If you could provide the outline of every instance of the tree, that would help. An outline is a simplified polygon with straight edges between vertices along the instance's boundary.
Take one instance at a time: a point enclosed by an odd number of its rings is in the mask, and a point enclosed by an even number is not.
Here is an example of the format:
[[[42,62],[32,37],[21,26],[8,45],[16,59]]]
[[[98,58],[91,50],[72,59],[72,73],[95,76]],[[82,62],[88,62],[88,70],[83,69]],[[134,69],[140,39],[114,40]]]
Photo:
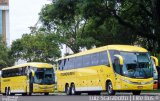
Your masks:
[[[160,48],[160,0],[72,0],[57,0],[55,3],[45,6],[40,13],[40,17],[44,25],[52,31],[54,31],[59,34],[65,41],[61,43],[69,44],[68,45],[75,53],[81,47],[86,47],[90,48],[94,45],[99,46],[110,44],[131,44],[129,45],[136,44],[141,45],[141,46],[153,51],[158,52]],[[76,26],[77,30],[72,30],[74,29],[73,25],[77,25],[77,22],[80,22],[80,27]],[[67,39],[73,41],[66,41]],[[79,33],[82,31],[84,33]],[[76,51],[75,50],[76,47]]]
[[[142,46],[145,47],[150,50],[151,49],[155,51],[156,52],[158,52],[160,47],[159,39],[160,31],[159,32],[160,26],[159,27],[160,21],[160,0],[114,0],[102,0],[98,1],[94,0],[90,1],[91,0],[83,0],[83,4],[82,11],[83,16],[88,19],[88,18],[92,18],[97,19],[98,17],[98,21],[97,26],[100,26],[104,24],[109,19],[115,19],[116,21],[108,26],[113,26],[115,25],[119,27],[115,31],[120,32],[115,35],[126,33],[127,36],[132,36],[136,39],[132,41],[135,43],[137,43]],[[111,29],[111,31],[113,31],[116,29]],[[106,25],[106,29],[108,28]]]
[[[13,65],[15,61],[14,60],[12,56],[11,58],[10,52],[10,48],[7,47],[5,43],[1,40],[1,37],[0,40],[0,70],[3,68],[8,67]]]
[[[81,48],[85,47],[89,48],[95,44],[92,42],[96,41],[92,38],[90,37],[82,37],[82,36],[84,32],[85,27],[88,22],[88,20],[83,18],[84,17],[80,15],[80,11],[79,6],[80,1],[78,0],[58,0],[56,3],[50,4],[43,7],[40,14],[40,18],[41,20],[48,30],[50,30],[51,33],[57,35],[59,39],[59,42],[66,45],[75,53],[79,52]]]
[[[11,49],[12,53],[12,56],[15,57],[16,60],[23,59],[21,60],[26,60],[28,62],[43,62],[54,63],[56,58],[60,57],[60,52],[61,54],[58,43],[54,40],[56,40],[56,36],[55,38],[54,36],[50,34],[46,34],[43,32],[38,31],[38,32],[33,33],[29,34],[24,34],[21,39],[18,39],[12,43]]]

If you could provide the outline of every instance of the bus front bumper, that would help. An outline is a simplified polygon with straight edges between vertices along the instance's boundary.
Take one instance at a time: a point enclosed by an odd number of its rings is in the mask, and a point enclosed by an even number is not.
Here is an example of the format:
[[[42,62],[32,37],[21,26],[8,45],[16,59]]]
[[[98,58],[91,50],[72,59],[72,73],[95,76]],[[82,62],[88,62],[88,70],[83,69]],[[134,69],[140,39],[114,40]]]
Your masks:
[[[122,89],[125,90],[153,90],[153,83],[154,83],[152,79],[147,79],[149,80],[144,81],[146,80],[142,81],[135,80],[133,81],[127,80],[123,80],[122,83]]]
[[[33,87],[33,92],[38,93],[46,93],[44,92],[49,93],[53,93],[55,90],[55,85],[44,85],[34,84]]]

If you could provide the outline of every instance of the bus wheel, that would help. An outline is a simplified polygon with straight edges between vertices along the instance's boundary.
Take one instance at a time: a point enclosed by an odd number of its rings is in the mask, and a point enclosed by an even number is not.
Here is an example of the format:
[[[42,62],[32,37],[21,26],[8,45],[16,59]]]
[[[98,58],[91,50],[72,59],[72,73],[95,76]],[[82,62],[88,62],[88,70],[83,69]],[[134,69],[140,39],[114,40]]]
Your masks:
[[[33,94],[29,92],[29,93],[26,94],[29,96],[31,96]]]
[[[67,84],[65,87],[65,92],[68,96],[69,95],[71,94],[69,85]]]
[[[73,84],[71,84],[71,95],[75,95],[76,91],[75,90],[75,85]]]
[[[140,95],[141,91],[132,91],[133,95]]]
[[[27,93],[22,93],[22,96],[27,96]]]
[[[49,95],[49,93],[44,93],[44,95]]]
[[[76,92],[75,87],[75,85],[73,84],[71,84],[71,95],[81,95],[81,92]]]
[[[8,95],[8,91],[6,86],[5,91],[5,95],[7,96]]]
[[[7,95],[10,96],[11,95],[11,91],[9,87],[8,90],[7,94],[8,93]]]
[[[115,95],[115,90],[114,92],[112,84],[113,83],[109,82],[107,84],[107,94],[110,95]]]

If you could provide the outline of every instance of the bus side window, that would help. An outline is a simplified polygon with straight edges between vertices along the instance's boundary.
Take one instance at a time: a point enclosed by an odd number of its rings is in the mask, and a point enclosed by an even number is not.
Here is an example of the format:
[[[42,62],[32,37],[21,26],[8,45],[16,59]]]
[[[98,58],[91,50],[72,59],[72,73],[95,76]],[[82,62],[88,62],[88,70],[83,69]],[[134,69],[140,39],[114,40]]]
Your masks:
[[[28,67],[23,67],[23,75],[27,75],[26,68]]]
[[[119,59],[117,58],[115,58],[113,66],[115,68],[115,72],[119,74],[121,74],[122,68],[120,66]]]
[[[64,63],[63,70],[67,70],[68,66],[67,68],[69,59],[64,59]]]
[[[20,72],[18,68],[15,69],[16,75],[14,76],[19,76],[20,74]]]
[[[82,56],[78,56],[80,57],[76,57],[75,60],[75,68],[81,68],[82,66]]]
[[[74,69],[74,66],[75,58],[70,58],[69,63],[69,65],[67,69]]]
[[[2,73],[2,77],[5,78],[6,76],[6,70],[3,70]]]
[[[109,50],[109,51],[111,58],[113,64],[115,58],[117,58],[113,55],[117,54],[121,54],[116,50]]]
[[[109,50],[112,62],[114,71],[119,74],[121,74],[122,69],[121,71],[122,68],[120,68],[119,61],[119,59],[113,55],[118,54],[120,54],[119,51],[115,50]]]
[[[91,54],[91,66],[95,66],[99,64],[99,53],[95,53]]]
[[[103,51],[105,52],[100,52],[99,55],[99,65],[105,65],[109,66],[109,63],[107,51]]]
[[[59,60],[58,63],[58,69],[60,70],[64,70],[62,69],[63,65],[63,61],[65,60]]]
[[[88,55],[84,55],[83,58],[83,67],[87,67],[91,65],[91,55],[90,54]]]
[[[18,74],[19,75],[23,75],[23,71],[22,66],[20,69],[19,67]]]

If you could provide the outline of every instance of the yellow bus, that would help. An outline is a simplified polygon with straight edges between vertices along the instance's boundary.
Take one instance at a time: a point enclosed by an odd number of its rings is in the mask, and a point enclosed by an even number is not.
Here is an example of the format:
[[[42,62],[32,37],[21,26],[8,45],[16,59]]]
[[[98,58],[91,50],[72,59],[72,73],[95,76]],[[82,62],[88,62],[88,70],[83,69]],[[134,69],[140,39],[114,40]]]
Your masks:
[[[1,87],[1,91],[3,95],[13,95],[18,94],[27,95],[31,95],[33,93],[45,93],[43,94],[47,95],[54,92],[55,80],[55,75],[53,67],[51,64],[43,63],[33,62],[29,62],[31,63],[27,63],[18,65],[15,66],[2,69]]]
[[[147,50],[143,48],[135,46],[125,45],[107,45],[109,46],[105,46],[89,50],[72,55],[61,58],[57,60],[58,64],[58,69],[56,73],[57,77],[57,88],[59,92],[64,92],[69,95],[73,95],[80,94],[84,92],[86,92],[89,94],[94,94],[98,95],[99,94],[103,91],[107,91],[108,95],[113,95],[118,91],[123,91],[132,92],[134,96],[135,95],[139,95],[140,94],[142,90],[153,90],[153,63],[149,54]]]
[[[1,69],[0,71],[0,94],[1,92]]]

